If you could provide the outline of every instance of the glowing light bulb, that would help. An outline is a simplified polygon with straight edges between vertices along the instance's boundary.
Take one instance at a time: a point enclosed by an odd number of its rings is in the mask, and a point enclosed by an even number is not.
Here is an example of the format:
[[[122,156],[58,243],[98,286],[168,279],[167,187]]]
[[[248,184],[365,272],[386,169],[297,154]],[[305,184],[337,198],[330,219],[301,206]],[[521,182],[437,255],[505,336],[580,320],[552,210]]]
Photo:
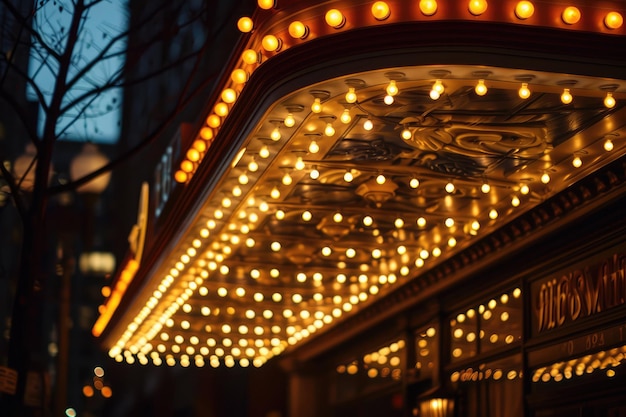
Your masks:
[[[485,84],[484,80],[480,79],[477,84],[475,88],[475,93],[480,96],[484,96],[487,93],[488,89],[486,85]]]
[[[563,22],[570,25],[575,24],[579,21],[581,17],[581,13],[579,9],[578,8],[573,6],[569,6],[564,9],[561,16]]]
[[[349,109],[344,109],[340,117],[340,121],[345,124],[346,124],[350,123],[352,119],[350,114]]]
[[[412,134],[410,130],[408,128],[404,128],[401,133],[401,137],[405,140],[409,140],[412,138]]]
[[[262,9],[268,10],[275,7],[275,0],[258,0],[257,5]]]
[[[371,12],[372,14],[376,20],[383,20],[387,19],[390,15],[390,10],[389,6],[386,2],[382,1],[377,1],[372,5]]]
[[[314,154],[319,152],[320,149],[319,146],[315,140],[312,140],[310,143],[308,148],[309,152]]]
[[[321,99],[317,97],[313,100],[315,101],[312,103],[311,109],[313,113],[320,113],[322,110]]]
[[[615,106],[616,102],[616,101],[611,92],[607,92],[606,97],[605,97],[603,102],[606,108],[612,108]]]
[[[470,0],[469,4],[468,5],[468,9],[472,15],[478,16],[479,15],[483,14],[487,9],[488,5],[486,0]]]
[[[309,28],[304,24],[300,21],[294,21],[289,25],[288,30],[290,36],[296,39],[304,39],[308,36],[309,32]]]
[[[529,187],[527,184],[522,184],[520,187],[520,192],[522,195],[526,195],[530,192],[530,188]]]
[[[431,89],[430,94],[431,99],[435,100],[439,99],[441,95],[444,91],[444,87],[441,80],[436,80]]]
[[[455,187],[453,183],[452,182],[448,182],[445,187],[446,192],[451,193],[453,193],[455,191]]]
[[[295,119],[292,114],[293,113],[289,113],[283,122],[286,127],[293,127],[295,124]]]
[[[386,105],[390,105],[394,103],[394,97],[390,95],[386,95],[383,100],[383,101]]]
[[[266,51],[271,52],[277,51],[280,49],[281,43],[281,42],[276,36],[272,35],[267,35],[263,37],[262,42],[262,46]]]
[[[249,162],[248,166],[248,170],[252,172],[256,172],[257,171],[259,167],[257,162],[254,160],[253,160]]]
[[[233,103],[236,99],[237,98],[237,94],[234,89],[230,88],[227,88],[222,91],[221,97],[224,102],[229,104]]]
[[[489,213],[489,218],[493,220],[494,220],[498,217],[498,213],[497,210],[493,209],[491,209]]]
[[[485,194],[489,193],[491,189],[490,185],[489,184],[485,182],[486,183],[483,183],[481,187],[481,191]]]
[[[611,11],[605,16],[604,21],[605,26],[609,29],[616,29],[620,28],[623,24],[623,17],[620,13],[613,11]]]
[[[325,18],[326,23],[330,26],[336,29],[343,27],[346,21],[344,16],[339,10],[335,9],[331,9],[326,13]]]
[[[398,94],[399,93],[399,89],[398,88],[395,80],[390,80],[390,82],[388,86],[386,88],[386,93],[391,96],[394,96]]]
[[[282,179],[282,183],[285,185],[291,185],[293,181],[293,180],[289,173],[285,173],[285,174]]]
[[[355,92],[355,88],[354,87],[350,87],[349,86],[348,91],[345,96],[345,99],[347,103],[355,103],[357,100],[357,96]]]
[[[238,29],[243,33],[247,33],[253,30],[253,22],[251,18],[246,16],[243,17],[242,17],[238,20],[237,25]]]
[[[517,196],[513,196],[511,201],[511,205],[514,207],[518,207],[520,204],[520,200]]]
[[[309,175],[311,179],[315,180],[319,178],[320,174],[319,170],[318,170],[315,168],[314,168],[310,171]]]
[[[420,183],[420,181],[416,178],[412,178],[409,183],[409,186],[414,189],[418,188]]]
[[[276,199],[280,198],[280,192],[276,186],[274,186],[270,193],[270,197],[274,199]]]
[[[335,130],[332,124],[333,123],[327,123],[325,128],[324,130],[324,134],[329,137],[334,135],[335,134]]]
[[[517,18],[522,20],[530,18],[534,13],[534,6],[532,2],[528,1],[519,1],[516,6],[515,10],[515,14]]]
[[[364,122],[363,127],[364,129],[368,131],[369,131],[373,129],[373,122],[369,119],[368,119]]]
[[[305,168],[305,164],[302,157],[300,156],[298,156],[296,160],[295,167],[296,170],[300,171],[304,169]]]
[[[270,156],[270,152],[268,147],[265,145],[260,149],[259,154],[259,156],[264,159],[268,158]]]
[[[386,181],[386,179],[384,175],[381,174],[376,177],[376,182],[380,185],[384,184]]]
[[[336,223],[341,223],[343,219],[343,217],[340,212],[336,212],[333,216],[333,221]]]
[[[549,183],[551,179],[549,174],[548,173],[544,173],[541,177],[541,181],[543,184],[547,184]]]
[[[347,171],[344,175],[343,177],[344,181],[349,183],[353,181],[354,177],[351,171]]]
[[[578,168],[582,166],[582,161],[580,157],[575,157],[572,161],[572,165],[576,168]]]
[[[275,127],[270,134],[270,138],[274,141],[277,141],[281,139],[281,134],[278,127]]]
[[[419,6],[421,13],[427,16],[430,16],[435,14],[437,10],[437,4],[436,0],[420,0],[419,5]]]
[[[572,102],[573,98],[568,88],[565,88],[562,94],[561,95],[561,100],[563,104],[569,104]]]
[[[518,94],[520,98],[525,99],[529,98],[531,94],[530,90],[528,87],[528,83],[522,83],[522,85],[518,91]]]
[[[604,149],[607,151],[612,151],[614,147],[614,146],[613,142],[609,139],[607,139],[604,143]]]

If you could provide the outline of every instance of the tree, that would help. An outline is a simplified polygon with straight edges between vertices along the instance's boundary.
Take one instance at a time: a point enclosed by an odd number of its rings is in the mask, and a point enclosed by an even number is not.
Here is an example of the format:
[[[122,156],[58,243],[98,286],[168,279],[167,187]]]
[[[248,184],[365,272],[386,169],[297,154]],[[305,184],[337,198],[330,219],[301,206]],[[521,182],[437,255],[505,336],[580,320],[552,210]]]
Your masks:
[[[203,93],[210,91],[220,67],[207,68],[215,42],[221,42],[241,6],[236,2],[223,2],[222,9],[216,11],[214,1],[157,1],[133,2],[132,7],[140,12],[129,17],[128,23],[104,21],[94,27],[92,20],[106,5],[117,4],[112,0],[41,0],[25,5],[18,0],[0,0],[0,19],[3,23],[0,40],[4,50],[0,58],[0,100],[18,121],[35,151],[31,162],[25,170],[16,174],[6,163],[0,163],[0,172],[5,185],[1,192],[8,194],[20,217],[22,230],[19,267],[16,279],[7,362],[9,368],[17,371],[17,388],[14,395],[2,395],[0,409],[9,411],[8,416],[25,415],[23,402],[26,380],[36,342],[31,331],[41,313],[38,298],[50,274],[40,261],[49,249],[44,238],[49,200],[60,193],[72,191],[138,155],[150,145],[164,141],[170,131],[203,103]],[[102,122],[93,123],[99,116],[111,114],[122,105],[122,100],[109,98],[108,93],[121,89],[140,88],[149,89],[166,81],[174,71],[183,80],[174,97],[156,104],[159,110],[159,118],[146,118],[143,134],[108,164],[75,181],[59,183],[51,168],[58,142],[69,137],[86,141],[94,134],[101,134]],[[39,124],[35,121],[32,103],[16,94],[14,81],[26,86],[39,111]],[[177,50],[163,55],[158,50],[178,44]],[[7,148],[0,148],[0,159],[4,162],[9,160]],[[156,56],[160,57],[154,65],[145,65]],[[24,56],[30,56],[30,70],[26,66]],[[33,183],[27,191],[24,186],[27,179]],[[46,74],[49,81],[43,83],[41,74]]]

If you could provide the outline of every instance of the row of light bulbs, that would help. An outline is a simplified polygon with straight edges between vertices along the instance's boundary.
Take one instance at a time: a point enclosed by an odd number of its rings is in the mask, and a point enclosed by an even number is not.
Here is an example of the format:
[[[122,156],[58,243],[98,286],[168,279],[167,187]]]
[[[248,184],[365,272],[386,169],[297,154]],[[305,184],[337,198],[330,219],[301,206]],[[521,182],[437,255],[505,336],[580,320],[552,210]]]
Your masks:
[[[616,376],[616,368],[622,365],[626,360],[626,346],[622,346],[587,355],[564,362],[559,362],[547,367],[541,367],[535,370],[532,377],[532,382],[537,383],[541,382],[545,383],[553,381],[558,382],[576,377],[580,377],[600,371],[605,371],[605,375],[610,378]]]

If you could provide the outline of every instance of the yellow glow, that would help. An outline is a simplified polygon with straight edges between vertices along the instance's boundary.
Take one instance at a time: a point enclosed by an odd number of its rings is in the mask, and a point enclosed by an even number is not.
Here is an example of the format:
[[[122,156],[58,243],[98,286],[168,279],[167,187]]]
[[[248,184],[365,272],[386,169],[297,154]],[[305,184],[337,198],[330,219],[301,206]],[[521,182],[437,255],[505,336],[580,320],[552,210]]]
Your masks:
[[[613,11],[611,11],[605,16],[604,21],[605,26],[610,29],[616,29],[620,28],[623,24],[623,17],[620,13]]]
[[[290,36],[296,39],[304,39],[308,36],[309,32],[308,28],[305,24],[300,21],[295,21],[289,24],[288,31],[290,35]]]
[[[217,115],[221,117],[224,117],[228,115],[229,109],[227,104],[223,102],[219,102],[214,106],[214,110]]]
[[[371,12],[375,19],[379,20],[383,20],[387,19],[390,15],[390,10],[389,6],[386,2],[382,1],[377,1],[372,5]]]
[[[611,151],[614,149],[614,145],[612,141],[609,139],[608,139],[604,142],[604,146],[603,146],[606,151]]]
[[[346,94],[345,99],[347,103],[355,103],[357,100],[357,96],[355,92],[355,88],[353,87],[349,87],[348,91]]]
[[[314,113],[320,113],[322,110],[321,99],[318,97],[316,97],[313,102],[311,107],[311,111]]]
[[[227,88],[222,91],[221,97],[222,99],[225,103],[232,103],[236,100],[237,96],[237,94],[234,89],[230,88]]]
[[[582,166],[582,161],[580,157],[575,157],[572,161],[572,165],[576,168],[578,168]]]
[[[247,72],[244,70],[240,68],[233,70],[231,74],[231,79],[234,83],[238,84],[242,84],[248,81],[249,76]]]
[[[569,104],[572,102],[573,98],[568,88],[565,88],[562,94],[561,95],[561,102],[564,104]]]
[[[611,92],[607,92],[603,102],[606,108],[612,108],[615,106],[616,102],[616,101]]]
[[[241,57],[243,62],[250,65],[254,64],[259,63],[259,55],[256,51],[251,49],[246,49],[248,50],[244,50]]]
[[[267,10],[271,9],[275,7],[275,0],[258,0],[257,5],[262,9]]]
[[[279,50],[281,45],[281,42],[276,36],[272,35],[267,35],[263,37],[262,41],[262,45],[265,50],[269,52],[273,52]]]
[[[237,25],[238,29],[243,33],[247,33],[253,30],[253,22],[251,18],[246,16],[243,17],[242,17],[238,20]]]
[[[330,9],[325,16],[325,20],[328,25],[336,29],[342,28],[345,24],[345,18],[343,14],[337,9]]]
[[[368,119],[364,122],[363,127],[364,129],[368,131],[369,131],[373,129],[373,122],[369,119]]]
[[[473,15],[477,16],[482,14],[487,10],[488,4],[486,0],[470,0],[468,5],[468,9],[472,15]]]
[[[523,99],[526,99],[530,97],[531,93],[529,88],[528,87],[528,83],[522,83],[522,85],[519,90],[518,93],[519,97]]]
[[[437,10],[437,4],[436,0],[420,0],[419,4],[420,12],[426,16],[430,16],[435,14]]]
[[[580,10],[576,7],[572,6],[569,6],[563,10],[561,17],[564,23],[568,24],[570,25],[575,24],[580,20],[581,16]]]
[[[477,84],[475,88],[476,95],[483,96],[487,93],[488,89],[486,85],[485,84],[484,80],[480,79]]]
[[[531,17],[534,13],[534,6],[532,2],[528,1],[519,1],[516,6],[515,10],[515,14],[517,18],[522,19],[527,19]]]
[[[207,121],[207,125],[210,127],[215,129],[221,125],[221,118],[215,114],[212,114],[208,116]]]

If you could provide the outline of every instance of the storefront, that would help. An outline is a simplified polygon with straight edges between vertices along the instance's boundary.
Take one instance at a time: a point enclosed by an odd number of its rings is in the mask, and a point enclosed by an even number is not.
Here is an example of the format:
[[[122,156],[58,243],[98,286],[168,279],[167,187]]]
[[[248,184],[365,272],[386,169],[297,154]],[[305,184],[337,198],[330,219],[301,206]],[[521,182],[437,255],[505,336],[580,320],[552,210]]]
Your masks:
[[[612,402],[623,394],[624,294],[626,142],[626,47],[622,5],[610,2],[601,5],[518,2],[340,2],[298,1],[288,5],[260,2],[257,14],[239,24],[245,35],[224,72],[222,90],[216,91],[193,134],[177,137],[164,152],[137,228],[134,252],[126,263],[94,329],[113,359],[134,366],[261,367],[268,361],[278,361],[289,377],[288,407],[293,416],[364,415],[548,416],[574,412],[584,415],[621,415],[625,412]]]

